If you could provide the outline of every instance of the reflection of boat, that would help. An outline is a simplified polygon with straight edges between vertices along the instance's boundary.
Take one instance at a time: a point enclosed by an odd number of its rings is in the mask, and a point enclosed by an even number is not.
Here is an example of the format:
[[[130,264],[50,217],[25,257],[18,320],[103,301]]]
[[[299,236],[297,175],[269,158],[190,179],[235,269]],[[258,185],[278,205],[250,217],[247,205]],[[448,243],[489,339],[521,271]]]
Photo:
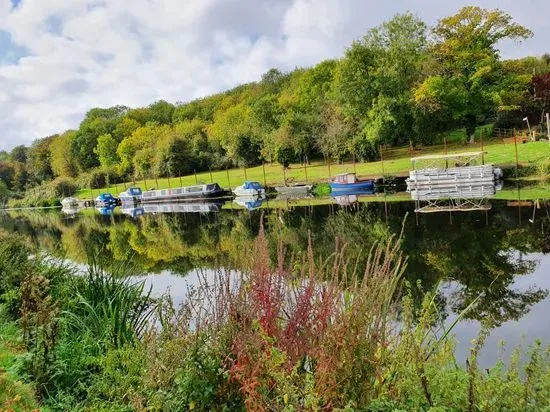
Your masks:
[[[333,192],[343,193],[350,194],[350,192],[365,191],[369,191],[373,192],[375,188],[374,180],[358,180],[355,173],[343,173],[335,176],[329,184]]]
[[[262,206],[263,202],[266,198],[264,194],[260,196],[237,196],[234,200],[234,202],[241,206],[245,207],[246,209],[250,210],[258,208]]]
[[[232,192],[237,196],[259,196],[265,194],[265,190],[259,182],[246,181],[243,185],[236,187]]]
[[[97,207],[96,206],[96,210],[103,216],[109,216],[113,215],[116,205],[109,205],[111,206]]]
[[[305,197],[309,194],[312,189],[313,185],[295,185],[291,186],[279,186],[275,188],[279,195],[284,196],[290,196],[298,198],[301,197]]]
[[[142,198],[142,192],[141,188],[137,187],[133,187],[129,188],[125,191],[119,194],[119,198],[122,203],[136,203],[141,202]]]
[[[296,200],[312,198],[314,197],[312,193],[278,193],[275,199],[276,200]]]
[[[119,202],[117,198],[113,197],[112,194],[108,193],[101,193],[95,200],[95,206],[98,208],[103,208],[113,206],[117,206]]]
[[[188,202],[190,203],[163,203],[147,204],[143,204],[143,209],[144,213],[149,213],[153,214],[158,213],[205,213],[216,212],[220,211],[221,207],[221,202],[197,203]]]
[[[422,186],[410,190],[412,200],[434,200],[446,198],[449,199],[455,199],[466,198],[470,199],[485,198],[491,197],[495,195],[497,188],[494,184],[483,184],[485,185],[455,186]]]
[[[80,207],[76,206],[63,206],[61,210],[62,213],[68,216],[74,216],[80,211]]]
[[[332,196],[336,203],[337,204],[343,206],[347,206],[358,202],[358,196],[354,194],[350,194],[352,195]]]
[[[131,204],[131,205],[127,203],[125,204],[123,203],[121,208],[121,212],[124,214],[129,216],[133,218],[136,218],[143,215],[144,211],[143,207],[137,207],[133,204]]]
[[[222,196],[226,192],[216,183],[199,185],[169,189],[152,190],[143,192],[141,198],[142,202],[161,202],[196,199]]]

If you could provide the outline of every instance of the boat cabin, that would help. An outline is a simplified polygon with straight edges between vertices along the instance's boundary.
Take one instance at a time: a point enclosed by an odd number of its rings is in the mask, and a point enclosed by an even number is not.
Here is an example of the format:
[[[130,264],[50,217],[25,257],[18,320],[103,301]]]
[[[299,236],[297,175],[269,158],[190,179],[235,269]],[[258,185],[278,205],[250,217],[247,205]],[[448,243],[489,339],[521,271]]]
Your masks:
[[[334,183],[345,184],[353,184],[358,182],[357,178],[355,173],[345,173],[334,176],[333,181]]]

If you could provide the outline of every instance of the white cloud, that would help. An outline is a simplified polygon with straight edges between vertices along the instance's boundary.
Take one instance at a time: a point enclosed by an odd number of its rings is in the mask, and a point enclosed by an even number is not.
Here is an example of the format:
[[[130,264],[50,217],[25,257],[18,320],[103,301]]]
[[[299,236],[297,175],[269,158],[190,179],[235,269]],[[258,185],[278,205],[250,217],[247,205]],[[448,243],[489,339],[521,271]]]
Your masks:
[[[359,0],[137,0],[130,2],[123,0],[24,0],[12,11],[10,0],[0,0],[0,30],[9,33],[16,50],[28,50],[29,55],[14,63],[0,63],[0,148],[9,149],[18,144],[28,144],[36,138],[77,127],[85,112],[92,107],[120,104],[132,106],[146,105],[161,98],[173,101],[185,101],[257,79],[272,66],[286,70],[313,64],[325,58],[340,56],[351,41],[396,13],[409,9],[431,23],[440,17],[455,12],[462,4],[457,0],[436,3],[426,0],[410,0],[385,4],[373,1]],[[535,30],[538,36],[520,48],[507,44],[505,55],[514,56],[546,52],[544,38],[550,31],[542,16],[550,15],[550,3],[545,0],[534,0],[521,3],[486,0],[479,3],[486,7],[501,7]],[[9,49],[0,51],[0,62],[3,54],[14,53]]]

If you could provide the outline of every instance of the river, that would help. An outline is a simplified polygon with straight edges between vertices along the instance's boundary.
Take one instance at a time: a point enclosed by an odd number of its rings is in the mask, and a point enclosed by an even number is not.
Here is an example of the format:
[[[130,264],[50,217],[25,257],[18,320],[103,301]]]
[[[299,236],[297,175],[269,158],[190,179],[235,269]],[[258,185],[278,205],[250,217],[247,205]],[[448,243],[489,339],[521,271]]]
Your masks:
[[[294,201],[272,202],[269,208],[250,210],[233,203],[218,204],[201,212],[187,209],[156,208],[154,213],[138,210],[102,215],[92,208],[69,216],[57,211],[42,212],[32,211],[0,213],[0,226],[3,230],[20,234],[47,253],[80,264],[84,263],[90,247],[101,248],[103,259],[116,261],[131,260],[157,296],[169,290],[175,301],[184,299],[188,286],[198,283],[199,274],[210,274],[219,268],[238,269],[236,262],[245,260],[263,219],[273,258],[276,254],[278,240],[282,241],[288,253],[297,256],[306,253],[309,235],[316,256],[329,256],[337,242],[347,244],[349,254],[364,260],[372,244],[403,233],[402,250],[409,258],[404,278],[411,286],[415,299],[420,302],[424,291],[438,289],[437,303],[440,321],[448,326],[476,298],[475,303],[453,330],[457,340],[457,357],[463,360],[467,354],[470,341],[477,336],[481,322],[490,321],[492,329],[480,359],[482,366],[489,366],[497,360],[499,341],[504,340],[509,351],[522,342],[528,344],[539,338],[550,344],[550,332],[546,318],[550,308],[550,202],[542,200],[532,201],[491,199],[484,208],[465,212],[414,213],[418,205],[399,196],[390,197],[378,196],[362,202],[309,199]]]

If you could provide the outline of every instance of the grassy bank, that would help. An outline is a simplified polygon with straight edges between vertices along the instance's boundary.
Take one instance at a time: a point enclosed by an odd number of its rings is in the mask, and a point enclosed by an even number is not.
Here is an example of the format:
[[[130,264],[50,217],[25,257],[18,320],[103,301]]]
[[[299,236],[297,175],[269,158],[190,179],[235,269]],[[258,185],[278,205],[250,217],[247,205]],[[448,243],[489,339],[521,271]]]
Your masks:
[[[0,343],[15,342],[26,351],[21,361],[9,361],[10,366],[17,363],[18,376],[32,384],[41,406],[55,410],[87,411],[242,410],[330,410],[353,411],[434,410],[544,410],[550,406],[550,353],[537,344],[529,350],[527,360],[522,367],[520,350],[513,352],[510,362],[502,362],[487,370],[479,369],[476,359],[486,336],[485,328],[473,345],[468,365],[458,365],[454,356],[454,340],[440,329],[437,339],[431,332],[438,327],[435,293],[428,293],[422,304],[415,303],[403,287],[401,276],[406,260],[400,251],[400,240],[392,239],[371,252],[368,267],[353,265],[354,258],[341,247],[324,262],[316,262],[312,252],[289,261],[281,247],[277,256],[271,256],[262,230],[254,243],[247,243],[238,267],[243,275],[238,280],[223,271],[195,289],[179,307],[168,298],[151,299],[141,283],[128,275],[136,275],[127,264],[105,267],[97,253],[90,254],[89,269],[83,276],[74,276],[73,270],[38,257],[27,259],[31,252],[19,238],[2,235],[0,246],[0,300],[7,320],[0,329]],[[30,386],[15,383],[10,376],[9,395],[34,408]],[[8,353],[15,353],[10,343]]]
[[[435,145],[418,150],[411,154],[406,147],[388,150],[383,153],[384,161],[361,163],[345,162],[341,164],[331,164],[329,173],[329,165],[319,161],[311,164],[306,168],[302,165],[291,165],[284,174],[281,166],[276,164],[268,164],[251,168],[243,169],[231,169],[227,171],[216,171],[181,177],[140,180],[93,190],[85,189],[78,191],[77,196],[83,199],[93,198],[101,192],[107,191],[117,194],[129,186],[135,185],[144,188],[154,187],[159,188],[186,186],[201,183],[217,182],[224,188],[239,186],[245,179],[258,181],[272,186],[283,184],[285,175],[288,181],[301,182],[325,182],[335,174],[354,171],[361,176],[371,178],[380,177],[384,175],[406,175],[411,168],[410,156],[421,156],[431,154],[444,154],[445,148],[441,145]],[[485,162],[499,165],[515,165],[516,161],[514,144],[504,144],[499,140],[487,142],[484,146],[486,153]],[[550,145],[543,141],[522,144],[518,144],[518,158],[521,165],[537,164],[550,157]],[[479,151],[480,145],[466,145],[459,143],[448,144],[447,153],[455,153]]]

